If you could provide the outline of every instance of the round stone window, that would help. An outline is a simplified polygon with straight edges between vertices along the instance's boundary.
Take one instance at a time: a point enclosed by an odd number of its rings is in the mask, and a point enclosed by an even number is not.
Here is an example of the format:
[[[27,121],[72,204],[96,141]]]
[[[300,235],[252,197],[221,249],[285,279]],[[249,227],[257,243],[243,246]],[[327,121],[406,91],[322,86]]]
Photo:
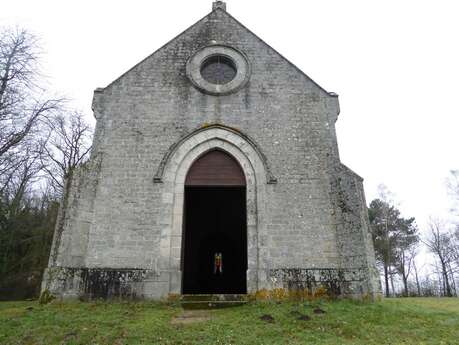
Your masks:
[[[212,45],[203,48],[194,54],[187,62],[186,70],[188,78],[200,91],[214,95],[223,95],[235,92],[244,86],[248,81],[250,74],[250,68],[246,57],[239,51],[231,47],[222,45]]]
[[[235,63],[229,58],[225,56],[221,55],[215,55],[208,58],[202,63],[200,72],[203,78],[207,81],[214,84],[225,84],[231,81],[236,77],[237,71]]]

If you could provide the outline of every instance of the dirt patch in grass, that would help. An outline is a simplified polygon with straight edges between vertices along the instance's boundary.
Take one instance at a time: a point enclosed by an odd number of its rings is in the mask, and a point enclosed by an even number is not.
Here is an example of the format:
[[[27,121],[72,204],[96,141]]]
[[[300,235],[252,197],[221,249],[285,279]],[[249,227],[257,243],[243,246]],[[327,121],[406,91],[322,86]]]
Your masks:
[[[326,313],[323,309],[319,308],[316,308],[313,310],[314,314],[324,314]]]
[[[275,320],[274,320],[273,316],[272,316],[268,314],[265,314],[261,316],[260,319],[267,322],[272,323],[274,323]]]
[[[295,310],[290,312],[290,315],[298,320],[303,321],[307,321],[311,320],[311,317],[305,314],[304,314],[297,310]]]
[[[184,310],[181,314],[175,317],[171,320],[171,324],[174,325],[183,325],[196,323],[200,322],[204,322],[208,321],[212,319],[210,310]]]
[[[311,317],[307,315],[302,315],[297,318],[297,319],[301,321],[310,321],[311,319]]]
[[[73,332],[70,332],[66,334],[65,333],[64,340],[66,341],[70,341],[72,339],[77,338],[78,334],[76,331],[71,331]]]

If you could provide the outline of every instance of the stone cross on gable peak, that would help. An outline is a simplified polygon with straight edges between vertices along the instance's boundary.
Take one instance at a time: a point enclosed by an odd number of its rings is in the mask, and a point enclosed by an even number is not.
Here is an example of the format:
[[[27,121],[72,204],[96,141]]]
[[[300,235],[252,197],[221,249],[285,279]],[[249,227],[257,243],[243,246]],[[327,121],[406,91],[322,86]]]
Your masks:
[[[225,11],[226,11],[226,3],[223,1],[214,1],[212,4],[212,10],[215,10],[219,8]]]

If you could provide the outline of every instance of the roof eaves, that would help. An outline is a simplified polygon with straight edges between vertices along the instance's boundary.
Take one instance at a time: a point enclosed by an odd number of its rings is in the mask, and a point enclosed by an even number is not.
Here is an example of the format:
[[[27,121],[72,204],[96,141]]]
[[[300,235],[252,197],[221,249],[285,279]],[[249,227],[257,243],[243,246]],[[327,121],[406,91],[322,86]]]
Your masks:
[[[121,75],[110,83],[104,88],[98,88],[99,92],[111,86],[121,79],[124,76],[148,59],[156,54],[165,48],[174,41],[178,38],[186,33],[191,30],[205,19],[214,12],[219,11],[223,12],[227,15],[242,27],[248,32],[261,42],[266,45],[271,49],[289,64],[308,79],[321,90],[331,97],[339,97],[336,93],[327,91],[299,68],[270,45],[249,29],[243,24],[230,14],[226,11],[220,8],[216,8],[189,27],[177,35],[155,51],[143,59]]]

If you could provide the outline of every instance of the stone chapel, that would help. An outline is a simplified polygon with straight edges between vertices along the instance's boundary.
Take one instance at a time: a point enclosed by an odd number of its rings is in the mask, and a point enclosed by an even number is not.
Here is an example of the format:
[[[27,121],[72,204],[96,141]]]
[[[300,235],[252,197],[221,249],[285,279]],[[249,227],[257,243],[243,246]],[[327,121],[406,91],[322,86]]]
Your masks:
[[[91,158],[68,179],[58,218],[48,266],[41,288],[64,298],[127,297],[162,299],[171,295],[206,294],[249,294],[264,289],[315,289],[322,287],[339,296],[374,297],[380,293],[380,288],[361,177],[340,162],[335,126],[339,113],[338,95],[325,90],[228,13],[224,2],[216,0],[210,13],[104,88],[95,89],[92,106],[97,121]]]

